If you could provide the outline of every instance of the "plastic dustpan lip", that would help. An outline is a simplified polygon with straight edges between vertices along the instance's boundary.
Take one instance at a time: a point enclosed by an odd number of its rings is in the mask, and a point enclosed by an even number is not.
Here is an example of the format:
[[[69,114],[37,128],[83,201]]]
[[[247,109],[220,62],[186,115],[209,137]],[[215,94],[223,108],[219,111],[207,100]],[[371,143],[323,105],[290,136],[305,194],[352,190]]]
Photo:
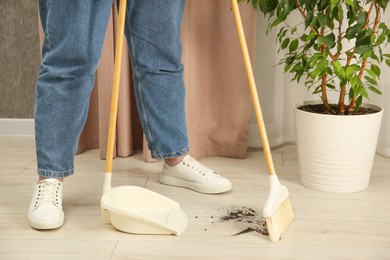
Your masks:
[[[122,186],[118,186],[111,189],[108,193],[109,194],[104,194],[102,197],[102,202],[104,197],[105,205],[113,209],[117,209],[116,207],[112,206],[112,205],[109,201],[110,196],[113,192],[126,189],[127,190],[138,191],[151,194],[157,198],[155,199],[160,199],[170,203],[170,208],[180,208],[180,204],[177,202],[171,199],[153,191],[137,186],[126,185]],[[140,209],[141,211],[146,209]],[[125,212],[127,211],[119,210]],[[163,208],[167,208],[165,207],[160,207]]]

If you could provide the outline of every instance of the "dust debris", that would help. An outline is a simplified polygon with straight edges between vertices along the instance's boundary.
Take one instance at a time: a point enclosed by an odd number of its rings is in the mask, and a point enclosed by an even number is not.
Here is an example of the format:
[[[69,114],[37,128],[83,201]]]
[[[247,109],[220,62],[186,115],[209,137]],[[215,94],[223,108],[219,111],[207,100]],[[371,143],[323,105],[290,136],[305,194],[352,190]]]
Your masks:
[[[267,228],[265,219],[261,216],[253,209],[249,207],[237,207],[233,206],[229,209],[225,210],[225,213],[219,218],[220,222],[226,222],[231,221],[235,223],[243,229],[239,232],[234,234],[233,236],[237,236],[251,232],[256,232],[266,236],[270,235],[269,234]]]
[[[266,220],[253,209],[249,207],[232,206],[228,208],[220,208],[217,210],[218,214],[209,215],[206,211],[204,217],[212,220],[211,223],[213,225],[218,222],[220,223],[233,222],[241,231],[235,233],[231,236],[237,236],[249,233],[254,232],[267,236],[269,236],[268,230],[266,224]],[[195,216],[195,219],[202,219],[202,216]],[[203,228],[205,232],[209,229]]]

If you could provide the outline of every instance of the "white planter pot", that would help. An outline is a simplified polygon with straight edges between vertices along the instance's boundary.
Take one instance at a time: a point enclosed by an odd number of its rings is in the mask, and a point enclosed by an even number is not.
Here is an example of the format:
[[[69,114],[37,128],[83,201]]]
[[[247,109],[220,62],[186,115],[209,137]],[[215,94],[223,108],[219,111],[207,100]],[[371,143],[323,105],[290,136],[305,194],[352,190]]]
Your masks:
[[[380,107],[368,104],[364,104],[363,106],[380,110],[378,113],[366,115],[343,116],[335,115],[324,115],[307,112],[297,109],[298,105],[294,108],[295,124],[299,166],[301,183],[308,188],[320,191],[342,193],[354,192],[365,190],[368,186],[369,182],[378,139],[383,111]],[[305,104],[312,103],[314,102],[306,102]]]

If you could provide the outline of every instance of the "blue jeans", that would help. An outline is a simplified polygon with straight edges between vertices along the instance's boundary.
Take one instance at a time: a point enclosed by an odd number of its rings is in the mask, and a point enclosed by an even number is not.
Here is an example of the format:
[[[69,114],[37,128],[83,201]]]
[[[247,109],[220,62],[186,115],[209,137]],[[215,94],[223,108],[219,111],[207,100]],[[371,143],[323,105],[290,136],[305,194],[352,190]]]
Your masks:
[[[77,149],[78,140],[85,123],[89,106],[89,100],[101,54],[106,29],[112,5],[110,0],[39,0],[40,15],[45,36],[42,51],[42,61],[36,86],[35,111],[36,150],[38,165],[38,174],[43,177],[62,178],[73,174],[75,153]],[[144,132],[153,157],[159,159],[178,157],[188,152],[188,143],[184,104],[185,92],[181,59],[180,29],[185,0],[128,0],[125,30],[131,60],[137,105]]]

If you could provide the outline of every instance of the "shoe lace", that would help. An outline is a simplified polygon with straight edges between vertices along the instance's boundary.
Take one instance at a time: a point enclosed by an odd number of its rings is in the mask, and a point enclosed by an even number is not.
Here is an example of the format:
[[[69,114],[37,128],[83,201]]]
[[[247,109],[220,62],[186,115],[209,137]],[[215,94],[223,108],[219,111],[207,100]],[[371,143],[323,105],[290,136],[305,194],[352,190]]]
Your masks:
[[[35,207],[37,207],[41,204],[47,202],[51,202],[58,206],[59,202],[59,192],[61,183],[59,182],[55,182],[43,181],[38,184],[38,193],[37,198],[35,203]]]
[[[187,166],[188,167],[190,167],[204,176],[206,173],[210,172],[210,169],[199,162],[194,158],[190,157],[188,157],[187,160],[183,161],[183,164]],[[216,172],[211,170],[212,173],[217,174],[219,174]]]

